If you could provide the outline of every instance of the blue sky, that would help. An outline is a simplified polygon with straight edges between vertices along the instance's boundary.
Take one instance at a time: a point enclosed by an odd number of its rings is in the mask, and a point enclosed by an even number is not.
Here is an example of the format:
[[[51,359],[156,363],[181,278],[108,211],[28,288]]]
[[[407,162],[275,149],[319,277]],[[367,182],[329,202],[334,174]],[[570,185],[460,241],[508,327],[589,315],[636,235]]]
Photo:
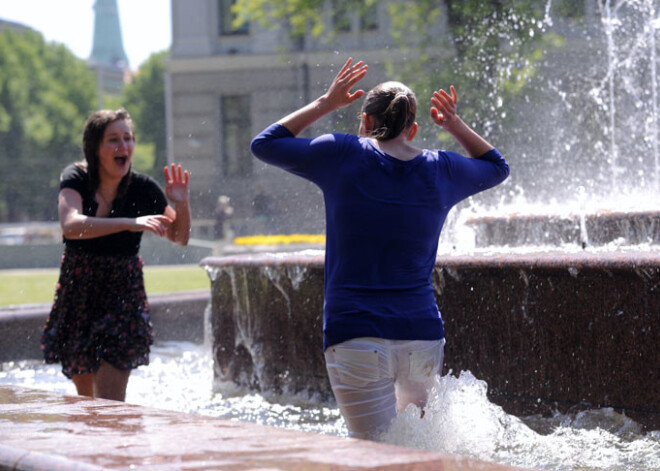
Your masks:
[[[92,50],[94,15],[93,7],[95,0],[0,0],[0,18],[21,23],[41,32],[47,40],[63,43],[77,56],[87,60]],[[170,0],[117,0],[121,24],[124,47],[132,70],[136,70],[151,54],[169,48],[171,43],[171,9]]]

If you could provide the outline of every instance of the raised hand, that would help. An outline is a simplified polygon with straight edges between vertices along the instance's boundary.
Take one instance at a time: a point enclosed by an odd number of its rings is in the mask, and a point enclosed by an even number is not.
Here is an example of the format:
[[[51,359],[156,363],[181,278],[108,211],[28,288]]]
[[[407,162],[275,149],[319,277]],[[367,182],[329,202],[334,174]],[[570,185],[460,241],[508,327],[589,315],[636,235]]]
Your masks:
[[[171,169],[167,165],[164,169],[166,184],[165,192],[168,198],[169,199],[176,204],[179,203],[184,203],[188,201],[189,195],[189,174],[187,170],[183,171],[181,165],[176,165],[172,162]]]
[[[310,103],[287,115],[277,122],[284,126],[295,136],[297,136],[312,124],[325,115],[345,106],[350,105],[366,93],[362,90],[357,90],[351,93],[351,88],[365,76],[368,66],[361,61],[352,66],[352,60],[350,57],[333,80],[325,94]]]
[[[333,80],[325,95],[328,105],[333,109],[338,109],[349,105],[365,94],[364,90],[357,90],[351,94],[351,89],[366,75],[368,66],[361,61],[358,62],[352,66],[352,58],[349,58]]]
[[[442,89],[435,92],[431,98],[432,106],[430,110],[431,117],[436,124],[442,127],[456,139],[466,151],[470,157],[479,157],[494,147],[487,141],[472,129],[457,115],[456,106],[458,99],[455,89],[452,85],[450,88],[451,95]]]
[[[431,117],[436,124],[446,129],[459,120],[456,113],[457,95],[453,85],[450,87],[451,97],[446,91],[441,89],[433,93],[431,100],[432,106],[430,110]]]

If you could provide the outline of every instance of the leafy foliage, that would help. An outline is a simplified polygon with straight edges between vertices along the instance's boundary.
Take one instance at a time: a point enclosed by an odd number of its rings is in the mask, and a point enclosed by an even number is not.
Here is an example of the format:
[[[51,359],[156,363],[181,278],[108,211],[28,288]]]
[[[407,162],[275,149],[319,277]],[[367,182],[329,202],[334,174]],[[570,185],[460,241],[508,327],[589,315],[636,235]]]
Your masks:
[[[51,220],[56,216],[56,199],[60,172],[67,163],[80,159],[80,142],[83,124],[96,103],[96,86],[94,74],[87,67],[85,62],[77,58],[63,45],[45,42],[41,34],[31,31],[2,30],[0,34],[0,171],[4,177],[0,181],[0,221],[17,221],[30,219]]]
[[[461,111],[464,119],[478,125],[484,134],[502,132],[498,124],[506,114],[504,110],[509,101],[522,94],[536,67],[543,58],[545,48],[558,44],[559,38],[544,34],[547,2],[539,0],[387,0],[384,4],[389,17],[390,34],[397,47],[409,53],[404,64],[389,60],[386,65],[390,78],[408,83],[424,102],[435,90],[455,84],[461,97]],[[333,23],[323,14],[326,3],[322,0],[237,0],[234,9],[238,23],[249,21],[268,28],[286,27],[294,36],[308,34],[317,37],[327,33],[326,28]],[[357,15],[364,14],[376,1],[339,0],[343,9]],[[447,25],[443,30],[438,24]]]
[[[273,28],[283,23],[292,36],[304,36],[310,27],[316,37],[324,31],[324,23],[322,13],[324,0],[280,0],[276,1],[264,0],[238,0],[232,9],[236,14],[236,27],[247,21],[253,21],[269,28]]]
[[[168,51],[163,51],[151,55],[139,68],[137,73],[132,82],[125,87],[122,94],[122,98],[125,108],[130,112],[136,127],[136,142],[153,145],[154,158],[151,173],[158,178],[162,177],[162,169],[167,164],[166,145],[166,121],[165,98],[165,68],[164,61],[168,55]],[[147,150],[147,146],[140,150]]]

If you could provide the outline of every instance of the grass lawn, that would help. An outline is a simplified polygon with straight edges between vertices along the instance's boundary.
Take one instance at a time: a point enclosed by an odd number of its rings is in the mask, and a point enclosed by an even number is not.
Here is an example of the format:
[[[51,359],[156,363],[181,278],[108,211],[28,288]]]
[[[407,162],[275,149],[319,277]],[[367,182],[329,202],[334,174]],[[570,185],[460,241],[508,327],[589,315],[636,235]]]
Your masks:
[[[52,303],[54,292],[59,273],[58,269],[29,269],[27,270],[0,270],[0,307],[11,305]],[[210,281],[204,268],[196,265],[177,265],[175,266],[145,266],[144,273],[146,290],[148,294],[175,292],[202,289],[210,289]]]

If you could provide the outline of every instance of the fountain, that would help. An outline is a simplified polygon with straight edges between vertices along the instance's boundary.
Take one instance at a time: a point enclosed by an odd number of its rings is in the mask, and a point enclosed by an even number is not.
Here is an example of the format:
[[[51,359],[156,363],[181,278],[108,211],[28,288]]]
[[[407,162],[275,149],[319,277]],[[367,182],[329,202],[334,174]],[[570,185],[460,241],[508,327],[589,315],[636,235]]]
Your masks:
[[[553,94],[552,123],[566,123],[575,109],[586,110],[571,126],[546,126],[543,132],[534,131],[514,122],[524,131],[511,134],[510,151],[514,172],[505,205],[487,205],[479,197],[456,209],[444,232],[433,276],[436,296],[446,322],[448,341],[444,374],[433,396],[423,425],[406,413],[394,425],[390,440],[396,443],[548,469],[660,469],[658,431],[645,434],[629,417],[656,431],[660,427],[660,354],[655,345],[660,330],[660,222],[657,214],[658,160],[656,123],[655,27],[660,26],[653,2],[604,2],[600,34],[590,30],[594,44],[600,41],[608,58],[607,72],[595,67],[585,91],[573,83],[566,91],[558,74],[537,87]],[[153,391],[160,391],[155,406],[223,417],[230,408],[224,401],[246,401],[245,412],[224,417],[251,420],[254,408],[267,409],[265,402],[248,393],[241,397],[212,398],[205,382],[236,383],[253,391],[313,397],[314,411],[306,416],[297,403],[276,404],[258,418],[261,424],[283,411],[291,413],[284,427],[309,427],[308,417],[325,415],[331,429],[307,428],[321,433],[344,434],[337,409],[334,409],[321,353],[323,251],[207,258],[202,261],[212,280],[212,369],[205,354],[186,344],[178,350],[166,345],[151,366],[135,373],[129,400],[154,406]],[[497,407],[524,418],[550,414],[543,434],[533,435],[515,416],[502,415]],[[648,44],[638,39],[626,46],[617,36],[620,24],[643,34]],[[5,372],[11,384],[33,378],[23,367]],[[578,48],[573,57],[578,65],[591,55],[600,43]],[[642,130],[629,131],[631,111],[644,117]],[[558,165],[569,151],[581,165],[570,169]],[[644,71],[635,83],[618,75],[629,70]],[[526,150],[520,135],[534,136],[535,147]],[[535,121],[535,101],[521,119]],[[608,193],[624,194],[626,202],[612,203]],[[544,180],[532,179],[544,163]],[[639,99],[630,100],[632,91],[646,90]],[[612,62],[626,50],[627,61]],[[631,28],[629,22],[639,20],[644,27]],[[567,195],[566,203],[556,193],[558,187]],[[532,181],[536,195],[525,183]]]
[[[512,176],[505,204],[490,204],[480,197],[453,210],[456,214],[445,229],[434,273],[436,297],[446,323],[447,339],[445,373],[467,370],[487,383],[491,400],[518,415],[612,407],[651,429],[660,429],[660,353],[656,347],[660,321],[660,212],[657,208],[660,166],[658,161],[656,61],[655,57],[657,20],[655,1],[608,1],[598,4],[600,16],[586,18],[579,34],[588,34],[589,42],[575,41],[572,49],[548,52],[546,75],[535,79],[533,99],[520,104],[518,128],[500,148],[509,149]],[[326,397],[330,395],[321,351],[323,252],[304,252],[295,254],[265,254],[240,257],[209,257],[202,261],[211,275],[215,372],[217,379],[233,381],[260,390],[307,392]],[[548,104],[550,112],[538,113],[539,103]],[[580,66],[580,72],[566,79],[571,68]],[[552,61],[560,56],[566,63],[556,67]],[[577,35],[568,24],[566,35]]]

